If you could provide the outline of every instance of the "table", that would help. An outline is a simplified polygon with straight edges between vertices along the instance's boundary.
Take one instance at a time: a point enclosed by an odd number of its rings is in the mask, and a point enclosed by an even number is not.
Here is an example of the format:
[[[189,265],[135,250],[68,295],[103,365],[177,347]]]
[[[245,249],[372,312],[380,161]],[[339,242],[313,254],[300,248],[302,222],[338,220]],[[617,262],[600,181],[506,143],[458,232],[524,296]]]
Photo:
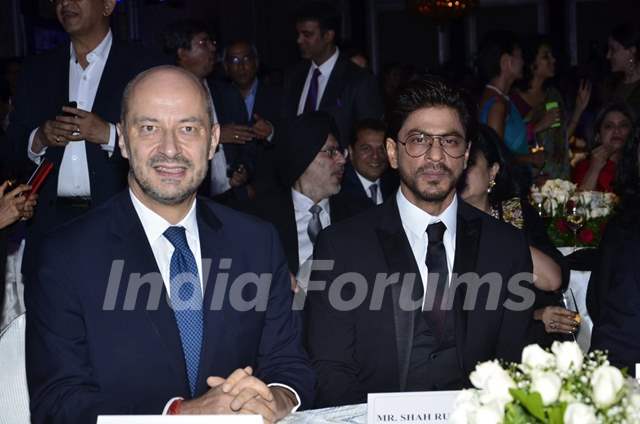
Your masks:
[[[582,320],[579,331],[576,336],[576,340],[584,353],[588,352],[590,345],[593,323],[586,308],[586,298],[588,285],[591,271],[582,271],[570,270],[570,280],[568,288],[571,289],[575,297],[577,308]],[[572,247],[559,247],[558,249],[563,255],[567,256],[576,250]]]
[[[303,411],[294,413],[284,419],[279,423],[292,424],[336,424],[341,423],[364,424],[367,420],[367,403],[350,405]]]

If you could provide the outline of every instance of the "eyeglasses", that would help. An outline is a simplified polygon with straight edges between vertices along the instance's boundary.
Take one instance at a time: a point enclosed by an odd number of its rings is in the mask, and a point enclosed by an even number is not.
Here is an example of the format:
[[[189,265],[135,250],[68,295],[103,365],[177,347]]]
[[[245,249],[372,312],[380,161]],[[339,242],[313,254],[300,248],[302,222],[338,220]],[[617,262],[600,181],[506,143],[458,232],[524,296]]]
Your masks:
[[[210,44],[215,47],[216,45],[217,47],[217,42],[209,37],[205,37],[201,39],[196,41],[196,44],[199,46],[206,46]],[[61,1],[59,0],[53,0],[56,1]]]
[[[235,56],[231,56],[226,59],[226,62],[231,65],[250,64],[254,59],[253,55],[246,55],[241,57]]]
[[[408,136],[405,141],[398,141],[403,144],[408,155],[414,158],[419,158],[426,154],[433,146],[436,139],[443,151],[449,156],[455,159],[460,158],[464,156],[467,146],[466,140],[463,137],[455,135],[445,135],[441,136],[437,135],[432,135],[424,133],[416,133]]]
[[[338,154],[342,155],[342,157],[346,159],[348,155],[348,149],[340,147],[327,147],[329,148],[321,149],[320,152],[326,153],[329,158],[335,158]]]

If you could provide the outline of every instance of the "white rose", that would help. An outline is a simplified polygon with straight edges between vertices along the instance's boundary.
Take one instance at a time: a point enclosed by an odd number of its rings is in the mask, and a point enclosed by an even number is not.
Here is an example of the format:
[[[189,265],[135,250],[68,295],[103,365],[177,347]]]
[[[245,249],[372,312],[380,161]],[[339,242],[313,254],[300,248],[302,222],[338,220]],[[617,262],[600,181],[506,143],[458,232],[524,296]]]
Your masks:
[[[497,361],[489,361],[477,365],[475,370],[470,375],[470,380],[473,385],[481,390],[480,395],[480,403],[487,404],[494,402],[498,404],[497,408],[502,411],[505,405],[513,400],[508,390],[517,386],[507,371],[502,368]]]
[[[536,344],[532,344],[527,346],[523,349],[522,356],[522,364],[527,366],[533,369],[537,369],[551,367],[555,367],[555,356],[552,354],[546,351]]]
[[[581,403],[572,403],[568,405],[563,417],[564,424],[597,424],[597,420],[594,409],[591,407]]]
[[[534,373],[530,387],[531,391],[539,393],[545,406],[549,405],[557,401],[559,396],[562,385],[562,382],[559,376],[550,372],[537,372],[539,373]]]
[[[492,404],[484,405],[477,409],[474,415],[472,423],[483,424],[497,424],[502,423],[504,416],[503,408],[502,410],[497,404],[493,403]]]
[[[616,401],[618,393],[622,388],[624,384],[624,378],[621,372],[615,367],[608,365],[603,365],[596,369],[593,374],[590,382],[593,393],[593,402],[600,408],[605,408],[610,406]]]
[[[583,362],[583,354],[579,346],[576,342],[561,342],[555,341],[552,345],[551,349],[555,356],[557,369],[563,372],[567,372],[571,369],[577,371],[581,369]]]
[[[498,361],[494,360],[492,361],[488,361],[478,364],[475,369],[470,375],[470,381],[476,388],[481,389],[485,389],[488,387],[488,383],[491,378],[492,381],[494,377],[498,375],[506,372],[500,365]]]
[[[592,193],[594,192],[588,191],[584,191],[579,193],[579,198],[582,204],[585,205],[590,205],[590,204],[592,200]]]

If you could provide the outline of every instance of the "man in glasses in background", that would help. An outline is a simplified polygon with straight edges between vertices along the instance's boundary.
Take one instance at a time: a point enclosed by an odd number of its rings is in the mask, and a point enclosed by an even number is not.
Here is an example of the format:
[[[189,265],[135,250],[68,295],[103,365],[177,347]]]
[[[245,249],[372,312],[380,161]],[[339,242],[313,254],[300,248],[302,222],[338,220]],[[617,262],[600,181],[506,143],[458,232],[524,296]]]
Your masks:
[[[412,81],[398,94],[389,120],[390,129],[386,144],[391,167],[400,171],[400,187],[394,199],[357,217],[332,226],[319,235],[314,252],[314,260],[334,260],[332,270],[312,272],[308,289],[307,346],[319,380],[316,407],[366,402],[367,393],[459,389],[469,385],[468,376],[478,362],[492,359],[519,360],[531,314],[533,292],[528,298],[530,283],[507,285],[512,276],[533,271],[525,234],[465,204],[456,194],[456,184],[466,166],[472,134],[473,119],[460,92],[436,79],[425,78]],[[485,278],[490,274],[501,278],[498,285],[480,283],[473,275]],[[345,308],[344,300],[361,299],[364,294],[363,301]],[[458,285],[456,276],[468,276],[468,283]],[[344,284],[347,275],[354,284]],[[313,287],[326,282],[327,288]]]
[[[40,197],[28,234],[22,269],[27,278],[36,270],[39,246],[44,233],[56,226],[80,215],[105,201],[126,186],[127,167],[116,142],[116,124],[120,114],[120,101],[125,85],[138,73],[162,61],[147,50],[114,41],[109,22],[116,5],[116,0],[51,0],[57,19],[70,38],[69,43],[26,61],[18,84],[7,137],[14,148],[16,162],[38,164],[45,159],[53,162],[54,170],[39,191]]]

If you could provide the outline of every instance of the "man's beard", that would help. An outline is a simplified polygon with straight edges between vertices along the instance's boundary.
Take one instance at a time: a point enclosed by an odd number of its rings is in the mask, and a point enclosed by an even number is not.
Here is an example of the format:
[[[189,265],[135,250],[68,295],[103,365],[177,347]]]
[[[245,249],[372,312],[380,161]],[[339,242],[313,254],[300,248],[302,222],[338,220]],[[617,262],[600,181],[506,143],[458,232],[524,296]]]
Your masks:
[[[172,194],[164,193],[154,187],[150,180],[144,177],[144,172],[139,172],[137,163],[131,160],[132,156],[129,150],[130,174],[134,179],[143,192],[153,200],[165,205],[176,205],[183,202],[195,193],[206,175],[206,168],[196,173],[193,177],[193,182],[180,191]],[[161,154],[156,154],[147,161],[147,166],[151,172],[155,172],[153,168],[156,164],[179,164],[183,165],[188,169],[193,169],[193,162],[180,156],[173,158],[169,158]]]
[[[411,191],[416,198],[426,202],[443,202],[455,188],[457,179],[454,175],[451,169],[442,164],[434,166],[423,166],[419,168],[411,175],[407,174],[405,170],[401,167],[397,170],[399,170],[400,177],[405,186]],[[417,183],[418,176],[428,169],[436,169],[443,172],[450,177],[448,186],[435,192],[426,190],[420,190]],[[440,183],[432,182],[434,183],[429,182],[429,186],[436,186]]]

